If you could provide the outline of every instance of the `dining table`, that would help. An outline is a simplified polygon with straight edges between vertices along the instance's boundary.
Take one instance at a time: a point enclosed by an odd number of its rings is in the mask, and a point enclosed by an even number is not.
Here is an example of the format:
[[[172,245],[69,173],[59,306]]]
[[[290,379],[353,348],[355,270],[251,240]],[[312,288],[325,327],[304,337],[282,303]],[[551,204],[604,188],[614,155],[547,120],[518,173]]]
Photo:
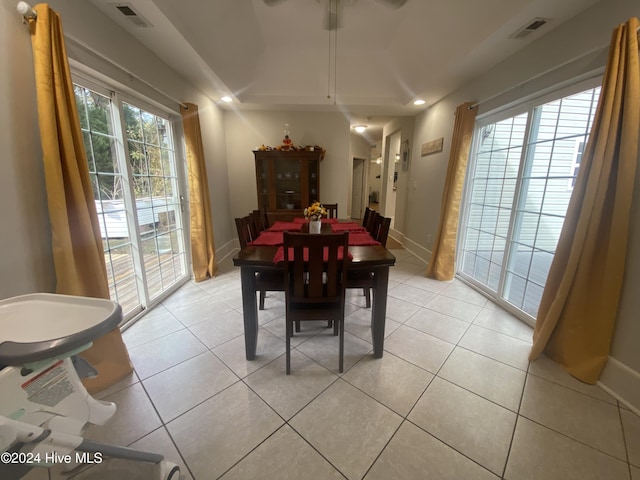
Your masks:
[[[256,296],[256,273],[284,269],[284,262],[277,262],[277,255],[282,256],[282,246],[279,240],[285,231],[297,231],[308,232],[308,225],[304,221],[276,222],[236,254],[233,259],[234,266],[240,267],[246,360],[255,360],[259,330],[258,315],[258,306]],[[349,270],[370,272],[373,276],[372,290],[373,294],[371,309],[371,331],[374,359],[383,357],[389,272],[389,268],[395,264],[395,256],[367,233],[365,229],[353,221],[338,221],[328,219],[323,221],[320,235],[345,230],[350,232],[350,240],[348,250],[350,257]]]

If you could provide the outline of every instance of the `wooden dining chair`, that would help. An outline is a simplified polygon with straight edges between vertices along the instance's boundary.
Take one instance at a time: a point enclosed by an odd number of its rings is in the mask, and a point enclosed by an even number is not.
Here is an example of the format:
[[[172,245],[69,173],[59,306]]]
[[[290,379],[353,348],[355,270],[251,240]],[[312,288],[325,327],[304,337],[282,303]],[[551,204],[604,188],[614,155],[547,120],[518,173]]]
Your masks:
[[[255,233],[252,226],[252,218],[248,215],[244,217],[235,218],[235,223],[237,231],[240,248],[243,249],[252,241],[254,240],[257,235]]]
[[[262,221],[263,226],[265,230],[269,228],[270,226],[267,209],[268,208],[264,207],[263,208],[259,210]]]
[[[286,373],[290,374],[291,369],[290,362],[291,340],[295,323],[310,320],[327,320],[332,322],[334,334],[339,336],[339,372],[343,373],[344,345],[344,320],[346,277],[349,265],[348,250],[348,232],[321,235],[313,234],[284,232],[284,247],[286,322]]]
[[[255,290],[259,293],[259,309],[264,311],[265,305],[266,292],[271,291],[284,291],[284,273],[280,271],[270,271],[257,272],[256,277],[256,286]],[[257,238],[258,233],[255,228],[254,221],[251,214],[244,217],[235,218],[235,222],[240,245],[243,250],[249,243]]]
[[[362,226],[366,228],[369,220],[370,216],[374,210],[368,207],[365,207],[364,215],[362,221]]]
[[[371,308],[371,293],[373,286],[373,276],[372,272],[351,270],[347,277],[347,288],[362,288],[365,301],[366,308]],[[386,247],[387,240],[390,227],[391,218],[385,217],[372,210],[373,222],[370,233],[373,238],[378,241],[381,245]]]
[[[390,227],[391,217],[385,217],[381,215],[377,215],[374,221],[373,230],[371,234],[372,237],[386,247]]]
[[[324,203],[325,204],[322,204],[325,209],[326,211],[327,209],[328,218],[338,218],[338,204],[336,203],[332,204],[328,204]]]
[[[363,225],[367,231],[371,234],[373,233],[374,227],[376,220],[376,218],[380,215],[377,211],[373,210],[371,210],[366,222],[367,223],[363,223]]]
[[[265,226],[262,214],[260,210],[253,210],[251,214],[249,215],[251,219],[252,224],[256,234],[258,235],[269,227]]]

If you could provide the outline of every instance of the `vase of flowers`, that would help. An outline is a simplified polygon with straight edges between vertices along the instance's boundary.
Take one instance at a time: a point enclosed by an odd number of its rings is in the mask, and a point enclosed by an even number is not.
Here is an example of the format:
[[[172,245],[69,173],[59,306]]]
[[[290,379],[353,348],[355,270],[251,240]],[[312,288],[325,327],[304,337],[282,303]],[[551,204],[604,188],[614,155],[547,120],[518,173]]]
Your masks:
[[[327,215],[326,209],[318,202],[314,202],[312,205],[304,209],[304,215],[307,220],[309,220],[309,233],[314,233],[319,234],[321,230],[321,218]]]

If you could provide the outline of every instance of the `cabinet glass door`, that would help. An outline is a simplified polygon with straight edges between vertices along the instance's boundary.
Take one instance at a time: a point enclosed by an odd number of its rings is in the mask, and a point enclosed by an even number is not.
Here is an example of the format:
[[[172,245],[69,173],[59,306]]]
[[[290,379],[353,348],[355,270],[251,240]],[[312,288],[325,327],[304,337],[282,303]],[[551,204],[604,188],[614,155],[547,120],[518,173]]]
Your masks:
[[[268,168],[269,162],[265,160],[256,161],[257,194],[258,192],[258,205],[259,209],[270,208],[269,195],[269,187],[268,183],[269,175]]]
[[[319,182],[318,173],[319,169],[318,160],[312,160],[308,162],[308,172],[307,170],[308,178],[309,198],[309,202],[319,201]]]
[[[301,200],[301,162],[296,159],[279,159],[275,162],[276,206],[277,209],[298,209],[303,208]]]

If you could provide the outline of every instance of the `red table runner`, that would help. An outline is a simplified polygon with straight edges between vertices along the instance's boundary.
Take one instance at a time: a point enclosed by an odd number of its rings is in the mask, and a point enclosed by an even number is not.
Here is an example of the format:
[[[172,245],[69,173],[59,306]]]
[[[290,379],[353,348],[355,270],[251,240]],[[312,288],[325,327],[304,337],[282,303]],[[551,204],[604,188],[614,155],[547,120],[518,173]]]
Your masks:
[[[302,223],[276,221],[272,226],[267,229],[268,231],[272,232],[295,231],[300,231],[302,227]]]
[[[248,244],[254,246],[279,246],[283,244],[283,232],[277,231],[264,231],[256,239]],[[349,246],[367,246],[380,245],[380,243],[374,239],[365,231],[363,232],[349,232]]]
[[[280,246],[276,252],[273,259],[274,265],[284,261],[284,246]],[[338,246],[338,258],[340,261],[343,257],[343,248]],[[328,248],[325,246],[323,254],[324,261],[328,261]],[[306,247],[303,251],[303,255],[304,261],[308,261],[308,250]],[[289,248],[289,260],[292,261],[293,259],[293,248]],[[352,254],[348,251],[348,258],[351,259],[353,258]]]
[[[293,219],[293,223],[302,224],[308,223],[309,219],[297,217]],[[321,221],[323,223],[328,223],[333,224],[338,222],[338,219],[334,218],[322,218]]]
[[[247,245],[260,246],[277,246],[283,244],[283,232],[279,231],[264,231],[253,241]]]
[[[380,245],[380,242],[371,237],[369,233],[365,231],[366,232],[349,232],[349,246],[369,246]]]
[[[331,228],[333,232],[341,232],[345,231],[356,232],[366,232],[366,229],[361,225],[355,222],[342,222],[340,223],[332,223]]]

